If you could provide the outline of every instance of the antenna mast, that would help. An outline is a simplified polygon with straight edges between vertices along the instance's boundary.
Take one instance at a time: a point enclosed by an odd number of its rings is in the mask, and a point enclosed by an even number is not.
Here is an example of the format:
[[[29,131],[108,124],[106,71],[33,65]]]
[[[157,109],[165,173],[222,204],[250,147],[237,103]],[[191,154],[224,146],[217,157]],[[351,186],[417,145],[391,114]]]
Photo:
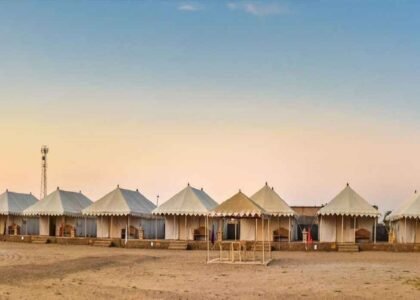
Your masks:
[[[41,148],[42,159],[41,164],[42,168],[41,181],[41,186],[40,199],[43,199],[47,194],[47,155],[49,151],[49,148],[45,145],[44,144]]]

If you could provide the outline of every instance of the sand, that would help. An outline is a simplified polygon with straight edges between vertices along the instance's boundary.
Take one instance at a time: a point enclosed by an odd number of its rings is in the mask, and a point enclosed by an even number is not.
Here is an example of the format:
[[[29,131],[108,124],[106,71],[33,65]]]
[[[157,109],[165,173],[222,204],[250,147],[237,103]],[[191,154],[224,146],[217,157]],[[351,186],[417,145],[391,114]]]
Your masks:
[[[139,299],[149,298],[166,299],[191,299],[208,298],[213,299],[294,298],[308,299],[313,298],[366,298],[389,299],[398,297],[404,299],[420,299],[420,253],[366,252],[354,253],[320,252],[316,253],[294,252],[273,252],[274,261],[269,266],[209,265],[205,264],[206,251],[196,251],[145,250],[116,248],[100,248],[88,246],[66,246],[54,244],[40,245],[18,243],[0,242],[0,299],[30,299],[100,299],[104,298]]]

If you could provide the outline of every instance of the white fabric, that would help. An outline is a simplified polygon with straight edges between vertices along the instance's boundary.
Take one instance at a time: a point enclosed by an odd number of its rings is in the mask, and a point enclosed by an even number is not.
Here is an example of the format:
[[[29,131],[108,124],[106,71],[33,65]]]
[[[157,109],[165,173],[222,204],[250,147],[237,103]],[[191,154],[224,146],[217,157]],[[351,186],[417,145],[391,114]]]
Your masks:
[[[93,203],[82,211],[84,215],[99,216],[125,216],[129,215],[134,216],[152,217],[151,213],[156,207],[155,205],[138,191],[133,191],[117,187],[117,188],[95,202]]]
[[[361,216],[365,216],[376,217],[380,215],[377,209],[370,204],[358,194],[348,185],[344,189],[326,205],[318,211],[318,215],[326,216],[331,215]]]
[[[416,218],[420,219],[420,194],[416,192],[415,192],[413,196],[408,199],[401,207],[390,214],[389,219],[389,220],[393,221],[405,218]]]
[[[251,198],[251,199],[269,213],[274,216],[293,216],[297,214],[291,209],[288,205],[274,190],[274,189],[269,187],[267,183],[266,183],[263,188],[256,192]]]
[[[7,191],[0,195],[0,215],[22,215],[24,210],[30,206],[38,202],[38,199],[31,194],[18,193]]]
[[[52,193],[48,195],[43,199],[24,210],[23,214],[29,216],[36,216],[34,215],[43,216],[69,216],[82,217],[82,210],[92,204],[92,201],[80,192],[73,192],[65,191],[58,189]]]
[[[398,243],[420,243],[420,221],[415,219],[411,219],[407,218],[408,219],[399,219],[395,221],[392,222],[392,227],[394,231],[397,244]]]
[[[162,204],[157,208],[153,212],[153,214],[160,215],[182,215],[203,216],[208,214],[208,212],[217,206],[217,202],[212,199],[209,195],[202,190],[199,190],[188,185],[188,186],[179,192],[171,198]]]
[[[259,205],[240,191],[239,192],[219,205],[210,212],[210,215],[218,217],[260,217],[263,215],[270,215]]]

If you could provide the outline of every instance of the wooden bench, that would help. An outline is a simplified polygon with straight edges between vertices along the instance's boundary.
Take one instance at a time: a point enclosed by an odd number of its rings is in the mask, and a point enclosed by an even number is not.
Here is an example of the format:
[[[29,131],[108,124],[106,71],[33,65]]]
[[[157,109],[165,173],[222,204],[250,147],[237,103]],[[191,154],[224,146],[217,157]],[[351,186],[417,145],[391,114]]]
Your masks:
[[[13,225],[8,226],[8,234],[11,235],[20,235],[20,233],[21,229],[19,225],[15,224],[11,224]]]
[[[194,230],[194,240],[205,240],[206,236],[206,230],[204,226],[202,226]],[[210,230],[208,230],[207,236],[211,237],[210,236]]]
[[[281,227],[273,231],[273,241],[288,241],[289,239],[289,230]]]
[[[76,236],[75,231],[76,233],[75,227],[71,225],[67,224],[63,225],[65,226],[60,226],[59,231],[59,236],[66,237],[70,237],[72,238]]]
[[[356,242],[369,242],[371,239],[371,232],[363,228],[356,230],[355,237]]]
[[[139,237],[139,229],[133,226],[130,226],[129,229],[129,233],[128,238],[131,239],[138,239]],[[124,239],[125,239],[126,235],[126,230],[125,228],[121,230],[121,238]]]

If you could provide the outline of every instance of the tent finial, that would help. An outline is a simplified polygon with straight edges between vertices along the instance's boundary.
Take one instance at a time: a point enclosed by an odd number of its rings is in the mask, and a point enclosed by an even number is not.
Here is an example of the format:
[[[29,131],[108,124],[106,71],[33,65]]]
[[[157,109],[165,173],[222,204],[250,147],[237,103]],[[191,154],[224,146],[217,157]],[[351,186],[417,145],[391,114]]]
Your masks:
[[[349,185],[348,181],[346,185],[349,186]]]
[[[204,191],[203,187],[201,187],[201,191]]]
[[[239,189],[239,193],[241,193],[241,189]]]
[[[188,181],[187,186],[190,186],[190,183]]]
[[[118,190],[120,187],[118,183],[117,186]]]
[[[265,183],[266,187],[268,184],[267,180]]]
[[[137,187],[136,192],[139,192],[139,189]]]
[[[60,189],[58,185],[57,188],[58,191]]]
[[[415,190],[414,193],[417,194],[417,190]]]
[[[272,187],[271,188],[274,192],[274,187]]]

